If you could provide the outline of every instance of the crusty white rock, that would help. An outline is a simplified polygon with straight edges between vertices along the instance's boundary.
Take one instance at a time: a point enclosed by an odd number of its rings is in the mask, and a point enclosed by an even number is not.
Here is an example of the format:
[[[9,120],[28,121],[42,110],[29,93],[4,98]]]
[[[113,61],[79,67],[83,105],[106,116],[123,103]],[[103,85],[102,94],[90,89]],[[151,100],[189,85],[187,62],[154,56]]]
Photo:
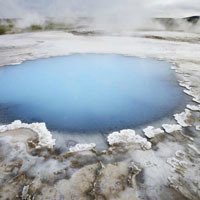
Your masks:
[[[152,126],[148,126],[147,128],[143,129],[143,131],[146,137],[147,135],[148,138],[152,138],[159,134],[161,134],[165,132],[163,130],[159,128],[155,128]]]
[[[186,109],[185,110],[185,111],[179,114],[176,114],[174,115],[175,119],[179,125],[180,124],[182,127],[187,127],[192,125],[187,121],[189,121],[191,117],[191,113],[190,110]]]
[[[162,126],[165,131],[165,132],[170,133],[178,131],[181,131],[182,129],[182,127],[180,125],[176,124],[163,124]]]
[[[138,144],[144,149],[150,149],[151,147],[151,143],[147,141],[147,139],[142,137],[139,135],[135,134],[135,131],[131,129],[126,129],[118,132],[114,132],[108,135],[107,140],[109,144],[109,145],[113,145],[123,143],[128,145],[131,144]]]
[[[69,151],[72,152],[86,151],[94,149],[96,146],[96,144],[92,143],[88,144],[76,144],[75,146],[71,147],[70,147]]]
[[[53,148],[53,147],[55,144],[55,139],[52,138],[52,134],[51,134],[46,127],[45,123],[33,123],[31,124],[23,123],[19,120],[16,120],[10,124],[6,125],[4,125],[0,126],[0,132],[3,132],[17,129],[24,128],[33,130],[36,134],[37,133],[39,141],[38,145],[40,145],[37,147],[42,147]]]
[[[195,105],[188,104],[186,107],[191,110],[194,111],[200,111],[200,106],[198,105],[199,106]]]

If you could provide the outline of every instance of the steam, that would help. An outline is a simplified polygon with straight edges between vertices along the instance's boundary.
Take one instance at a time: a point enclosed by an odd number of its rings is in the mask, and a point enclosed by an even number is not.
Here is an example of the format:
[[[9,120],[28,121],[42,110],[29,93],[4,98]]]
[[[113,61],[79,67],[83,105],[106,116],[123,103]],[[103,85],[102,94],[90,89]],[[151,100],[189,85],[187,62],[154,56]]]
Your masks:
[[[33,24],[43,24],[47,18],[52,18],[55,22],[59,22],[67,24],[78,23],[82,25],[88,25],[96,29],[116,30],[129,30],[136,29],[151,25],[151,18],[158,17],[185,17],[191,15],[196,15],[200,14],[200,7],[199,0],[193,0],[189,1],[181,0],[156,0],[152,1],[146,0],[75,0],[40,0],[36,1],[28,0],[0,0],[0,18],[18,18],[18,27],[27,27]]]
[[[117,29],[120,27],[128,28],[126,27],[137,27],[152,16],[153,10],[149,8],[147,0],[109,0],[111,1],[103,0],[99,1],[95,0],[66,0],[51,0],[49,1],[45,0],[41,0],[33,3],[29,0],[28,1],[22,0],[0,0],[0,18],[16,18],[20,19],[19,25],[23,27],[33,24],[42,24],[46,18],[53,18],[56,22],[69,23],[74,23],[81,20],[85,23],[96,26],[94,28],[100,28],[108,27],[113,29]]]

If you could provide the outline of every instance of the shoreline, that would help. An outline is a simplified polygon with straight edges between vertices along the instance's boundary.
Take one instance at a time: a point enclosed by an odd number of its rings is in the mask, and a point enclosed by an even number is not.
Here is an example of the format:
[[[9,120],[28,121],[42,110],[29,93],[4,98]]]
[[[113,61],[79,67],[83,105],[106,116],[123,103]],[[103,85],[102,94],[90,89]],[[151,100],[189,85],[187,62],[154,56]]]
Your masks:
[[[164,122],[167,121],[172,121],[176,123],[173,119],[173,114],[177,114],[175,113],[178,112],[184,111],[185,107],[182,105],[181,108],[175,108],[173,112],[169,112],[172,114],[167,115],[164,117],[142,125],[139,125],[133,129],[140,133],[141,136],[142,132],[142,131],[145,127],[150,126],[161,127]],[[173,70],[175,77],[176,81],[180,84],[179,78],[183,78],[177,72],[176,62],[163,58],[150,57],[142,56],[137,56],[133,54],[129,53],[129,54],[111,52],[108,54],[114,54],[131,57],[152,59],[169,63],[171,66],[171,70]],[[12,66],[18,65],[24,62],[33,61],[39,59],[43,59],[56,57],[60,57],[72,55],[77,54],[98,54],[98,52],[92,52],[84,53],[78,52],[80,53],[69,53],[61,55],[49,55],[51,56],[46,55],[42,55],[42,56],[38,58],[33,56],[32,58],[28,59],[23,59],[20,61],[16,63],[8,63],[5,65],[1,65],[1,61],[0,63],[0,67],[4,67],[14,65]],[[24,34],[28,35],[35,34],[56,33],[65,33],[68,35],[73,35],[62,31],[46,31],[48,32],[44,32],[24,33],[18,33],[17,35],[19,36]],[[183,104],[191,104],[192,97],[189,95],[187,93],[185,99],[187,99]],[[72,37],[84,39],[85,38],[92,38],[96,36],[76,36],[76,35]],[[62,136],[63,134],[64,136],[66,131],[60,131],[52,130],[52,133],[61,132]],[[141,34],[142,38],[144,36],[146,32],[142,31]],[[106,132],[102,134],[108,136],[109,134],[110,133]],[[140,32],[136,32],[137,38],[140,34]],[[157,31],[156,31],[151,32],[150,30],[150,33],[157,33]],[[179,86],[183,88],[183,93],[185,87],[183,86]],[[66,134],[68,135],[72,134],[70,132]],[[145,38],[151,40],[153,39],[151,38]],[[104,53],[100,53],[103,54],[107,54],[105,51]],[[197,33],[193,34],[197,36]],[[156,36],[154,40],[157,40]],[[108,132],[112,133],[112,130]],[[102,139],[106,141],[106,138]],[[99,36],[102,37],[106,37],[104,36]],[[147,33],[149,33],[148,30]],[[99,37],[98,35],[97,38]]]

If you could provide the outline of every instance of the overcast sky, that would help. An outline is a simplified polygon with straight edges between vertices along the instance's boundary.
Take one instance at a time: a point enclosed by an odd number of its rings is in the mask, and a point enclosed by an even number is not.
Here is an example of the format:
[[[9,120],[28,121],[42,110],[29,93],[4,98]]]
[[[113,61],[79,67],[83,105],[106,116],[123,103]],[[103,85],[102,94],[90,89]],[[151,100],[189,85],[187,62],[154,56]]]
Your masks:
[[[200,15],[200,0],[0,0],[0,17],[23,17],[27,14],[43,15],[58,15],[65,16],[69,15],[92,16],[96,14],[99,15],[100,13],[108,15],[118,13],[131,15],[131,12],[135,12],[139,9],[140,12],[145,15],[148,13],[153,16],[178,16],[196,15]]]
[[[0,0],[0,17],[22,17],[26,13],[33,13],[43,15],[54,15],[59,14],[67,15],[67,12],[70,16],[74,14],[86,16],[95,15],[95,11],[99,15],[100,12],[110,14],[108,13],[126,12],[130,15],[131,10],[136,11],[138,7],[140,11],[144,11],[144,16],[146,11],[152,15],[161,16],[179,16],[196,15],[200,15],[200,0]]]

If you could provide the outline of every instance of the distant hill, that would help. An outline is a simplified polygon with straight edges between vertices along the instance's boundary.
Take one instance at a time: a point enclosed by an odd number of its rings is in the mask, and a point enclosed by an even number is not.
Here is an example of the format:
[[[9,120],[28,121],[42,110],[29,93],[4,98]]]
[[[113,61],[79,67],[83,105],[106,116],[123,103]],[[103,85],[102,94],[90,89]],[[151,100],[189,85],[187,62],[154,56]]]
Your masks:
[[[188,22],[196,24],[197,23],[200,21],[200,16],[190,16],[192,17],[187,17],[183,19],[187,21],[188,21]]]
[[[177,27],[184,24],[187,25],[185,24],[191,25],[195,25],[200,22],[200,16],[189,16],[191,17],[179,18],[154,18],[153,20],[160,23],[166,27],[167,28],[179,28]]]

